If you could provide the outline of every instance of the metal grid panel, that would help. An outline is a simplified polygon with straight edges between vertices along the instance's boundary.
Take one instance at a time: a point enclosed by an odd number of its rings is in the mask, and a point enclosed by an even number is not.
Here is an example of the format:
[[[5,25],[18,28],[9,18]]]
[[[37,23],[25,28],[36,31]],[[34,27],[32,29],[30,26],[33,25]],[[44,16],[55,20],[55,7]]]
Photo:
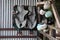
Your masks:
[[[17,30],[7,30],[9,31],[5,30],[0,30],[0,36],[18,36],[20,35],[17,35]],[[30,34],[30,31],[28,30],[22,30],[22,35],[21,36],[31,36]],[[37,35],[37,31],[33,31],[33,35],[32,36],[38,36]]]
[[[35,38],[2,38],[4,39],[0,39],[1,40],[38,40]]]
[[[0,17],[1,15],[0,20],[1,18],[0,22],[1,20],[0,24],[1,24],[0,28],[15,28],[13,27],[12,26],[12,16],[13,6],[16,5],[25,5],[32,6],[36,6],[36,4],[37,0],[0,0],[0,5],[1,3],[0,9],[3,11],[0,11],[0,15],[1,13]],[[17,31],[15,30],[0,30],[0,36],[17,36]],[[0,40],[37,40],[37,38],[0,38]],[[27,31],[22,31],[22,36],[26,35],[24,36],[30,36],[29,32],[31,31],[25,30]],[[33,36],[37,36],[37,31],[34,31],[33,35],[34,34]]]
[[[13,28],[12,25],[12,16],[13,6],[16,5],[27,5],[32,6],[36,6],[36,4],[37,0],[2,0],[1,3],[2,1],[1,5],[2,3],[2,11],[1,16],[2,14],[1,18],[2,16],[1,24],[1,28]]]

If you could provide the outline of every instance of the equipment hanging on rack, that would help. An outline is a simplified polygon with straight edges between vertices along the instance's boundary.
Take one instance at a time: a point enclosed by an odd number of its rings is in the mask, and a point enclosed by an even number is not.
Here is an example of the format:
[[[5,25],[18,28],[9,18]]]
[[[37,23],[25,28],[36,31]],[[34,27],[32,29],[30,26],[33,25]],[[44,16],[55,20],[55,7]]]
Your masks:
[[[37,22],[35,16],[36,18],[35,7],[31,7],[33,6],[30,7],[29,5],[28,11],[29,10],[28,18],[27,22],[28,20],[28,24],[27,24],[29,29],[31,29],[35,28]]]
[[[45,13],[45,12],[42,8],[40,11],[40,15],[44,15]]]
[[[45,9],[49,9],[50,7],[50,1],[46,1],[43,7]]]
[[[52,12],[51,11],[47,11],[45,14],[46,19],[47,18],[52,17]]]
[[[43,23],[41,23],[37,25],[37,30],[39,31],[43,30],[47,28],[47,24]]]
[[[24,19],[25,15],[29,12],[26,10],[24,10],[23,6],[21,6],[15,5],[14,8],[15,13],[16,11],[18,12],[12,15],[15,15],[15,17],[13,21],[15,20],[15,23],[18,28],[22,28],[25,27],[26,23],[26,21],[28,20]]]

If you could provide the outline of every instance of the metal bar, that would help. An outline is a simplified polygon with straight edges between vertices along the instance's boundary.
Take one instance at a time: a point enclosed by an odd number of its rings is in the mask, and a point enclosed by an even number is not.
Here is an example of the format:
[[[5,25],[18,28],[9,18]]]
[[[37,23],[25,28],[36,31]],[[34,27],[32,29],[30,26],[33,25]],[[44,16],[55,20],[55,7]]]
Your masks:
[[[44,32],[40,31],[41,34],[44,34],[42,35],[46,37],[50,39],[48,40],[57,40],[57,38],[55,38],[48,34]]]
[[[0,28],[0,30],[8,30],[6,31],[11,30],[17,30],[14,28]],[[27,28],[22,28],[24,29],[20,29],[23,30],[31,30]],[[35,30],[37,31],[37,29],[32,29]]]
[[[37,38],[37,36],[0,36],[0,38]]]
[[[60,28],[54,27],[49,26],[51,27],[48,28],[56,30],[60,32]]]
[[[52,10],[54,14],[54,16],[56,20],[58,27],[59,29],[60,27],[60,22],[58,13],[54,5],[55,4],[51,4]]]

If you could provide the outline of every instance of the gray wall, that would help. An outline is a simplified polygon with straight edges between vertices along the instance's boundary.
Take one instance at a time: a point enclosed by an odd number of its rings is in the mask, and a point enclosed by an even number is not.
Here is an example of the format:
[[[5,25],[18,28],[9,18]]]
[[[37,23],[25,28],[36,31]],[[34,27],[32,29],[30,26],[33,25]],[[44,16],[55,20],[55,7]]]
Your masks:
[[[1,26],[1,25],[2,21],[1,23],[2,17],[2,0],[0,0],[0,28]]]
[[[0,0],[0,28],[13,28],[12,23],[12,13],[13,9],[12,9],[14,5],[17,5],[15,4],[20,5],[26,5],[33,6],[34,5],[35,7],[37,0],[19,0],[21,1],[17,0]],[[10,36],[18,34],[17,33],[16,29],[15,31],[8,30],[10,31],[1,31],[0,29],[0,36]],[[37,38],[14,38],[16,39],[12,38],[7,38],[9,39],[5,38],[2,38],[4,39],[0,38],[0,40],[37,40]],[[22,31],[23,33],[23,35],[28,35],[29,33],[29,31]],[[34,35],[37,35],[37,32],[34,32]],[[27,2],[26,3],[26,1],[27,1]],[[28,3],[28,1],[29,1],[29,2]]]
[[[1,28],[7,28],[12,27],[12,13],[13,1],[11,0],[7,1],[9,0],[1,0],[3,1],[0,0],[0,4],[3,4],[1,5],[2,7],[1,6],[2,10],[0,13],[1,15],[1,21],[0,19],[1,23]]]
[[[0,9],[0,20],[1,18],[0,23],[0,27],[3,28],[3,27],[6,28],[12,28],[12,16],[13,6],[16,5],[24,5],[35,6],[37,1],[38,0],[0,0],[0,6],[1,4]]]

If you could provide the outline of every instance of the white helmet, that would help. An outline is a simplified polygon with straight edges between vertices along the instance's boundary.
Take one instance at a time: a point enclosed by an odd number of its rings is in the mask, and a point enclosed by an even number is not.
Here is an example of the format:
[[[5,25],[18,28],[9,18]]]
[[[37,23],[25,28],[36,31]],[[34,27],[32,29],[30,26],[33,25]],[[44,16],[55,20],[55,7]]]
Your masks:
[[[45,24],[38,24],[37,26],[37,30],[40,31],[45,29],[46,27],[47,29],[47,24],[43,23]]]
[[[50,7],[50,1],[46,1],[43,7],[45,9],[49,9]]]
[[[44,15],[45,13],[45,11],[41,9],[39,13],[41,14],[39,15]]]
[[[52,12],[51,11],[47,11],[45,14],[46,19],[47,18],[52,17]]]

